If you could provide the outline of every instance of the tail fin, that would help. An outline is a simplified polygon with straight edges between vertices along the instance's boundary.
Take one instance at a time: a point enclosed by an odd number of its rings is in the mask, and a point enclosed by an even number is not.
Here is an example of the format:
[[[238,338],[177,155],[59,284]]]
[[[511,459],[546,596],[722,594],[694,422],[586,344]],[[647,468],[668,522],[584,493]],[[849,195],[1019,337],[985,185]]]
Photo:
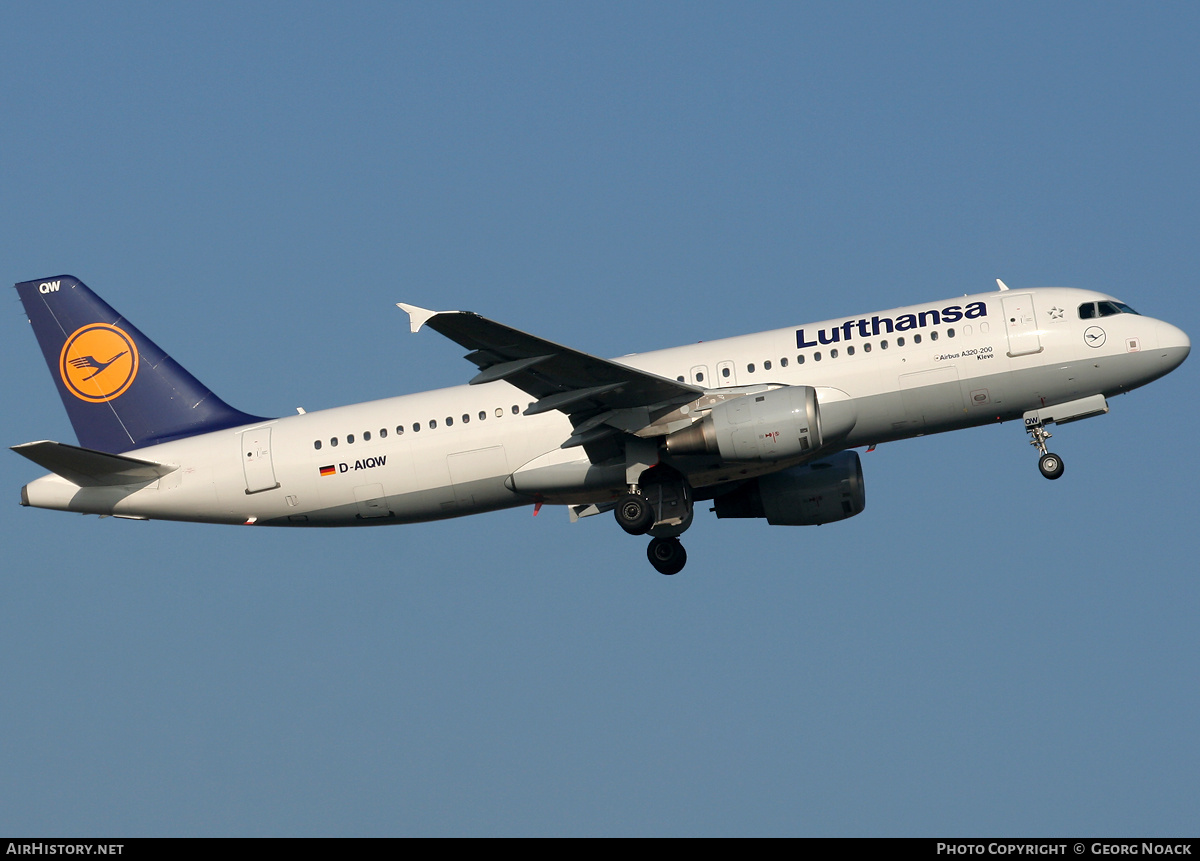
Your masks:
[[[120,452],[164,441],[261,421],[226,404],[76,278],[67,275],[19,283],[16,287],[81,446],[99,451]]]

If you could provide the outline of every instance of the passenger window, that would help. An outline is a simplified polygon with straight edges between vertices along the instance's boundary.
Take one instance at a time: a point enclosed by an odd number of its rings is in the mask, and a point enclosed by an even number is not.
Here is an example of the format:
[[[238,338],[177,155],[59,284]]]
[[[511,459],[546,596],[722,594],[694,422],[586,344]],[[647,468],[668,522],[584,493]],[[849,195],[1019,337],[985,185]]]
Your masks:
[[[503,416],[503,409],[501,408],[496,408],[495,412],[495,416],[498,418]]]
[[[436,429],[437,427],[437,421],[435,420],[429,420],[428,425],[430,429]]]
[[[387,428],[381,428],[379,431],[380,438],[386,438],[388,434]]]
[[[755,364],[750,362],[747,366],[747,370],[750,374],[755,372]]]
[[[797,364],[803,364],[805,361],[805,357],[803,354],[799,354],[798,356],[797,354]]]
[[[872,346],[870,342],[863,343],[863,350],[868,353],[872,351]]]
[[[412,430],[415,432],[419,432],[421,430],[421,426],[419,422],[418,423],[414,423],[412,426]]]
[[[369,431],[365,431],[363,435],[363,441],[370,441],[371,437],[371,433]]]
[[[316,440],[315,442],[314,440],[314,448],[319,451],[322,447],[322,443],[320,440]]]
[[[486,419],[486,411],[479,411],[478,416],[479,420],[482,421]]]
[[[677,377],[677,381],[680,382],[684,382],[685,380],[684,376],[680,375],[678,376]]]
[[[950,338],[954,338],[955,336],[955,329],[950,327],[947,331],[947,337]]]
[[[939,338],[939,333],[935,330],[930,332],[930,340],[935,341]]]
[[[330,443],[331,447],[335,447],[338,445],[339,441],[337,437],[335,437],[330,439]]]
[[[915,334],[913,338],[914,342],[914,344],[919,344],[922,340],[922,336],[919,334]]]
[[[699,383],[704,381],[704,372],[697,372],[695,375],[695,381]]]
[[[730,375],[731,371],[729,367],[725,367],[721,369],[722,371],[722,376],[727,379]]]
[[[766,360],[763,364],[764,371],[768,371],[772,369],[772,364],[770,360]]]
[[[837,348],[832,348],[830,351],[830,358],[835,359],[839,356],[839,352]]]
[[[396,434],[399,435],[403,435],[404,431],[404,429],[403,425],[398,425],[396,428]]]
[[[821,361],[822,355],[820,351],[816,351],[813,355],[814,361]]]
[[[347,443],[349,444],[353,444],[355,440],[355,438],[353,434],[349,434],[351,435],[347,435]]]
[[[511,406],[512,414],[514,415],[518,415],[519,413],[519,406],[515,404]]]
[[[903,347],[905,344],[905,339],[902,337],[897,337],[896,342],[898,347]]]
[[[446,417],[445,422],[446,426],[448,427],[453,425],[453,417]]]
[[[886,339],[881,341],[880,346],[881,350],[885,350],[889,348],[889,343]]]
[[[785,356],[783,359],[782,357],[780,361],[781,367],[787,368],[788,366],[788,360]]]
[[[847,355],[851,356],[855,354],[855,347],[853,346],[848,346],[847,349]]]
[[[470,415],[468,414],[463,414],[461,418],[463,423],[469,423],[470,419]]]

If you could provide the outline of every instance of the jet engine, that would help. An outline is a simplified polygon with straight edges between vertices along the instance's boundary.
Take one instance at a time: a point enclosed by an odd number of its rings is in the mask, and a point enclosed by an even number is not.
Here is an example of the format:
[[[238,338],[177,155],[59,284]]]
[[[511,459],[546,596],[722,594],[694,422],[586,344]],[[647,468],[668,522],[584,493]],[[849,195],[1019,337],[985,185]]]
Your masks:
[[[808,386],[790,386],[735,398],[716,404],[707,416],[691,426],[668,436],[666,442],[667,451],[673,455],[716,454],[726,461],[775,461],[799,456],[820,448],[823,443],[820,414],[815,389]]]
[[[713,500],[718,518],[766,518],[770,525],[819,525],[849,518],[862,512],[865,507],[865,489],[860,460],[857,452],[845,451],[824,459],[763,476],[747,482],[736,489]]]

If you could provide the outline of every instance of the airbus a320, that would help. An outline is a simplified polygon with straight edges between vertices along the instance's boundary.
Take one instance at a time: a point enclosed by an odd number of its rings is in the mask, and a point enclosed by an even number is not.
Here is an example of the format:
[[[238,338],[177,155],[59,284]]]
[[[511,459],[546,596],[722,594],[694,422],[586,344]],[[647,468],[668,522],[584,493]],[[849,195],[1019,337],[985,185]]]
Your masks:
[[[123,518],[292,527],[364,526],[421,522],[526,505],[566,505],[573,520],[611,511],[625,533],[650,536],[647,557],[658,572],[675,575],[687,561],[679,536],[692,526],[696,502],[711,500],[717,518],[761,518],[774,525],[815,525],[844,520],[865,510],[865,490],[858,449],[910,437],[1020,419],[1048,480],[1063,476],[1063,459],[1047,449],[1048,427],[1107,413],[1108,399],[1158,379],[1180,365],[1191,351],[1188,335],[1169,323],[1141,315],[1111,295],[1073,287],[1000,290],[610,359],[599,358],[465,311],[433,311],[401,303],[413,333],[428,327],[460,345],[478,372],[462,386],[275,418],[245,414],[224,402],[76,278],[65,275],[15,284],[78,439],[78,446],[44,439],[12,449],[50,472],[21,488],[22,505]]]

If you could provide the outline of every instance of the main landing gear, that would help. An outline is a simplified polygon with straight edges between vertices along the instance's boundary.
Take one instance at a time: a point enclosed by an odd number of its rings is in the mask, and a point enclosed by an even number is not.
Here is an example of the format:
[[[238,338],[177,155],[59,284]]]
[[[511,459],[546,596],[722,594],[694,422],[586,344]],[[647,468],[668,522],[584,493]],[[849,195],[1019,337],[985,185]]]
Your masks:
[[[692,524],[693,512],[691,488],[681,476],[657,470],[647,470],[640,484],[631,486],[628,491],[620,497],[614,510],[615,518],[623,530],[632,535],[650,534],[652,538],[647,550],[647,557],[657,572],[666,575],[675,575],[686,565],[687,555],[678,537]]]
[[[658,572],[665,575],[673,575],[679,572],[685,566],[687,559],[686,551],[677,537],[655,538],[651,540],[647,550],[648,559]]]
[[[1060,478],[1064,471],[1064,463],[1058,455],[1047,451],[1046,440],[1052,436],[1040,421],[1026,419],[1026,430],[1032,437],[1030,444],[1040,451],[1039,468],[1042,475],[1049,480],[1054,480]]]
[[[654,513],[649,501],[639,491],[630,491],[621,496],[614,511],[616,520],[623,530],[632,535],[641,535],[647,533],[653,525],[655,520]]]

